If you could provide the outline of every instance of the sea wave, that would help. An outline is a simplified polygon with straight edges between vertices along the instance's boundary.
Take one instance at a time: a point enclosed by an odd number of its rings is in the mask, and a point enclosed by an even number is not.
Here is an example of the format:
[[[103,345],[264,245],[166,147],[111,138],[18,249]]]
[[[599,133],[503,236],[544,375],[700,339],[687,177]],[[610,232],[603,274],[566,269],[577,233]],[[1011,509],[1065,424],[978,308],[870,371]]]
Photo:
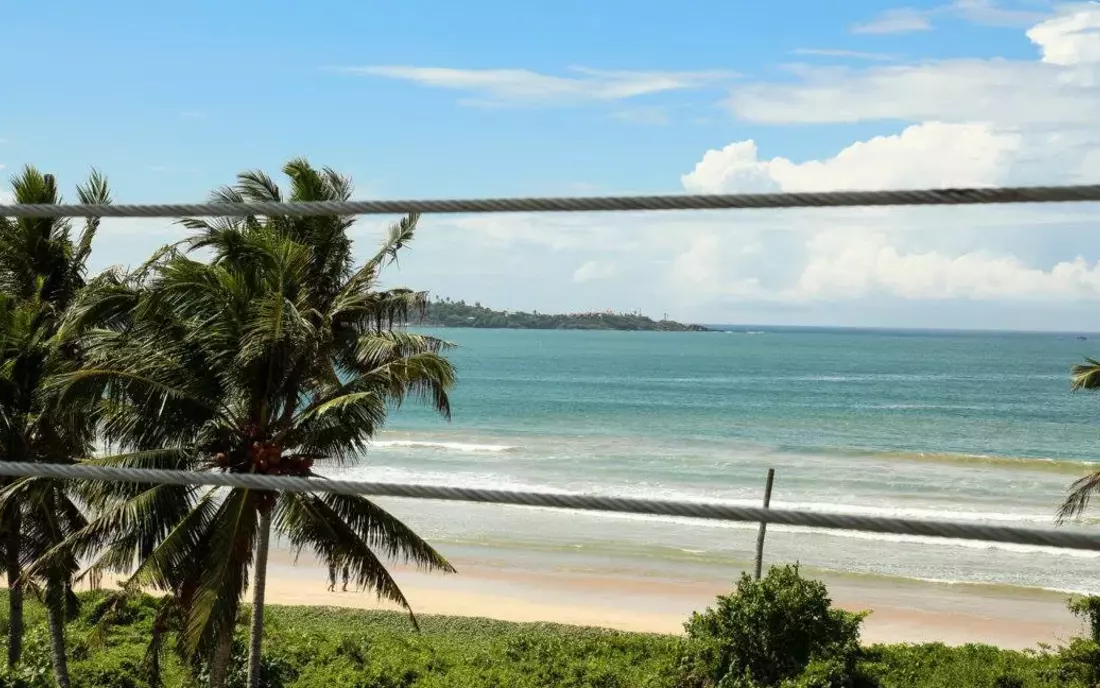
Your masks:
[[[720,504],[732,506],[759,506],[759,499],[734,499],[651,486],[624,486],[610,489],[606,486],[586,486],[581,489],[535,483],[491,473],[421,471],[392,467],[362,467],[347,470],[347,477],[368,481],[393,482],[500,490],[579,495],[591,495]],[[1041,527],[1052,525],[1054,514],[1034,511],[988,511],[893,505],[865,505],[830,502],[774,500],[772,508],[833,514],[839,513],[920,520],[941,520],[991,524],[1022,525]],[[863,540],[1036,554],[1040,553],[1077,558],[1100,559],[1100,552],[925,536],[893,534],[771,524],[768,531]],[[584,511],[573,516],[630,521],[671,523],[698,528],[757,529],[757,522],[736,522],[661,515]],[[562,513],[559,508],[499,505],[501,508]]]
[[[1093,471],[1100,470],[1100,462],[1080,460],[1024,456],[1020,457],[950,452],[892,451],[885,450],[828,448],[817,450],[809,450],[810,453],[817,453],[828,456],[874,458],[892,461],[913,461],[946,463],[959,465],[996,466],[1079,474],[1084,471]]]
[[[516,446],[497,444],[455,442],[420,440],[377,440],[372,443],[373,447],[381,449],[388,448],[405,448],[468,452],[487,452],[492,453],[516,450]]]
[[[364,466],[345,469],[340,472],[353,479],[382,482],[394,482],[513,491],[519,491],[677,501],[747,507],[759,507],[759,497],[735,498],[712,493],[691,492],[678,488],[647,484],[622,484],[614,486],[592,484],[563,486],[525,480],[496,473],[465,471],[436,471],[409,469],[392,466]],[[936,506],[866,505],[819,501],[789,501],[774,499],[771,503],[772,508],[823,513],[843,513],[864,516],[934,520],[959,520],[990,523],[1005,522],[1048,524],[1052,522],[1054,512],[1020,511],[991,511],[964,509],[946,509]]]

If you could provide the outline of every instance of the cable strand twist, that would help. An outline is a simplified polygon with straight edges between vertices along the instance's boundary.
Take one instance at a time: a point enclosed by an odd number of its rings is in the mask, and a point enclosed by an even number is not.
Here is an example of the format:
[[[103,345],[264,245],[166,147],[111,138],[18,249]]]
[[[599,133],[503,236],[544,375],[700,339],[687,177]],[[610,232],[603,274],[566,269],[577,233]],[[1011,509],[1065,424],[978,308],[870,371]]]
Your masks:
[[[802,527],[972,540],[1084,550],[1100,550],[1100,534],[1064,530],[1012,527],[952,521],[906,519],[740,506],[699,502],[642,499],[601,495],[513,491],[430,485],[353,481],[319,478],[131,468],[62,464],[0,462],[0,476],[115,481],[138,483],[204,486],[306,493],[325,493],[437,500],[696,518],[729,521],[777,524]]]
[[[876,206],[898,206],[1049,203],[1100,201],[1100,185],[964,188],[863,191],[635,196],[426,200],[387,200],[332,202],[262,202],[240,203],[215,202],[186,204],[30,204],[0,205],[0,217],[46,218],[51,217],[182,217],[307,216],[432,213],[578,212],[741,209]]]

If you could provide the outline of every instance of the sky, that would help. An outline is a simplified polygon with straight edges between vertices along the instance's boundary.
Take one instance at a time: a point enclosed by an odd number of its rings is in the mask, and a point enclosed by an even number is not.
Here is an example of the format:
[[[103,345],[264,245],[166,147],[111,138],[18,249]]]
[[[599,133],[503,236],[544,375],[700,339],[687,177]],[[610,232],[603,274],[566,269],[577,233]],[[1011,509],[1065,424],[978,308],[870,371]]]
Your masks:
[[[295,155],[353,176],[357,198],[423,198],[783,191],[1100,183],[1100,4],[1062,4],[1039,0],[876,0],[755,2],[616,0],[378,2],[345,0],[156,3],[0,0],[0,198],[25,163],[56,174],[69,199],[92,166],[106,172],[118,203],[199,201],[246,168],[272,172]],[[424,216],[416,240],[386,282],[500,308],[566,312],[612,308],[709,323],[1100,331],[1100,214],[1096,203],[1040,206]],[[172,220],[105,220],[94,247],[93,268],[137,264],[157,247],[186,235]],[[370,217],[356,224],[356,251],[366,256],[393,218]]]

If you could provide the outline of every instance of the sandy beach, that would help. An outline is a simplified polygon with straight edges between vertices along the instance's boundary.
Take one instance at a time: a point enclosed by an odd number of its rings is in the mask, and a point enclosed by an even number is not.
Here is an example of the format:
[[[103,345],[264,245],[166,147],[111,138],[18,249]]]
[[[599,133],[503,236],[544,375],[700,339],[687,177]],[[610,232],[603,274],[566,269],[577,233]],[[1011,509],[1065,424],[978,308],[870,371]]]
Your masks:
[[[556,571],[540,572],[516,568],[488,567],[477,561],[452,558],[459,575],[430,575],[397,566],[395,575],[416,613],[482,617],[521,622],[541,621],[658,633],[680,633],[689,614],[712,603],[715,596],[729,589],[730,582],[698,575],[662,579]],[[827,584],[835,603],[844,609],[872,611],[864,624],[864,642],[942,642],[953,645],[975,642],[1016,649],[1034,648],[1041,643],[1056,645],[1082,631],[1082,625],[1065,610],[1065,594],[1030,589],[975,585],[939,584],[905,580],[813,574]],[[394,605],[378,602],[371,593],[327,591],[327,571],[303,556],[296,565],[286,551],[273,551],[269,571],[268,600],[275,604],[396,609]]]

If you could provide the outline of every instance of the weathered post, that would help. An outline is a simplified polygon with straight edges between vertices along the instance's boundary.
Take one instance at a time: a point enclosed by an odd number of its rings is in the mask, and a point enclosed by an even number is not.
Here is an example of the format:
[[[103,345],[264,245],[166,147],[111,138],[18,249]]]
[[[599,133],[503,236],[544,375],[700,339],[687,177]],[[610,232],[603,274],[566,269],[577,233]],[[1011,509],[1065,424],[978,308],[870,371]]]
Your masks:
[[[755,568],[755,580],[761,579],[763,553],[767,522],[760,522],[759,527],[756,549]],[[775,468],[769,468],[768,470],[763,501],[763,508],[769,508],[775,472]]]

